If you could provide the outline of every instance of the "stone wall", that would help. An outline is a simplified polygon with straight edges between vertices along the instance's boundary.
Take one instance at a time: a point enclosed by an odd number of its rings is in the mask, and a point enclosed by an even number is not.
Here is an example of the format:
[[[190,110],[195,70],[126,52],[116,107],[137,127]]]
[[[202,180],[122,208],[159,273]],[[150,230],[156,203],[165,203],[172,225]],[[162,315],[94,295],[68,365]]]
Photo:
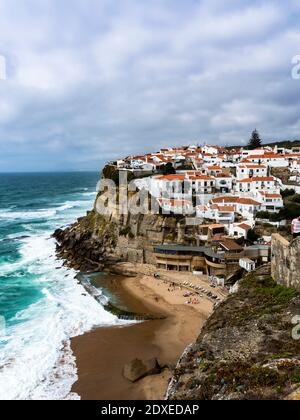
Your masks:
[[[300,238],[295,239],[291,242],[289,242],[279,234],[272,234],[272,260],[271,264],[272,276],[277,283],[300,290]]]

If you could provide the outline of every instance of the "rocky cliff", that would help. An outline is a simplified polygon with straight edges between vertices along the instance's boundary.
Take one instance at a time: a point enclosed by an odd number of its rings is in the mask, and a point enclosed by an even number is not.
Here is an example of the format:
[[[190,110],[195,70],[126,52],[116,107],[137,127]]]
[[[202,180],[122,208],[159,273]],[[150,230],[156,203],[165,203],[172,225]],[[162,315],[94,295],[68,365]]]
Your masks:
[[[196,343],[189,347],[178,364],[168,392],[168,398],[172,400],[182,399],[215,400],[290,399],[300,399],[300,341],[296,339],[300,331],[299,327],[293,325],[294,316],[300,315],[300,294],[294,290],[276,284],[269,276],[248,275],[240,282],[239,291],[231,296],[217,308],[205,325]]]
[[[64,230],[57,230],[54,235],[58,243],[57,249],[59,256],[65,259],[69,265],[82,271],[90,271],[101,269],[102,265],[117,261],[126,261],[134,263],[145,263],[154,264],[155,260],[153,250],[154,246],[164,243],[192,244],[195,239],[194,227],[185,226],[185,219],[181,216],[166,216],[152,213],[135,215],[131,214],[125,215],[119,214],[117,206],[107,207],[107,214],[103,215],[96,210],[96,204],[105,200],[105,195],[98,194],[94,209],[74,224]]]
[[[300,238],[296,238],[290,242],[285,239],[285,238],[278,234],[272,234],[272,277],[279,283],[284,285],[288,287],[292,287],[300,291]]]

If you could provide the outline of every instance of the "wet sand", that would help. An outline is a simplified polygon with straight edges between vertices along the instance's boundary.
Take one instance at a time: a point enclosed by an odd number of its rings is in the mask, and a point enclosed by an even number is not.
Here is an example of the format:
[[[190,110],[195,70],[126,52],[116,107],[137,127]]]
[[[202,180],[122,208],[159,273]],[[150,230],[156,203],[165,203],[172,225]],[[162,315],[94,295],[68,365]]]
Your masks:
[[[141,400],[164,399],[167,388],[172,373],[168,367],[159,375],[147,377],[134,384],[125,379],[122,374],[124,365],[136,358],[146,359],[156,357],[161,365],[174,366],[186,347],[197,338],[203,324],[213,309],[213,304],[206,298],[200,299],[199,305],[191,306],[186,304],[186,299],[183,295],[185,291],[178,287],[170,291],[170,284],[159,281],[147,275],[139,275],[133,278],[124,278],[116,277],[112,282],[117,291],[119,299],[134,312],[160,314],[167,316],[166,320],[157,320],[121,327],[100,328],[82,336],[72,340],[72,346],[77,362],[79,379],[71,391],[78,393],[83,400]]]

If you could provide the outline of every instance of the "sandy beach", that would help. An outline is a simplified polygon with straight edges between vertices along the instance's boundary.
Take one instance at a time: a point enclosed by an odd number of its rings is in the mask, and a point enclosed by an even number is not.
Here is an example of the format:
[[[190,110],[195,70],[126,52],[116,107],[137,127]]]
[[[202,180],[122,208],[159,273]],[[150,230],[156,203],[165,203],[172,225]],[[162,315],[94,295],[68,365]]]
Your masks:
[[[205,296],[188,298],[184,296],[188,289],[181,286],[174,286],[171,281],[175,278],[183,280],[187,277],[169,274],[170,280],[155,279],[152,274],[143,267],[135,267],[136,271],[140,271],[136,277],[117,277],[110,279],[119,296],[126,306],[135,312],[166,315],[166,319],[145,322],[122,327],[99,328],[85,335],[72,340],[72,346],[77,362],[79,379],[72,389],[84,400],[141,400],[164,399],[166,390],[171,376],[171,371],[187,345],[195,341],[203,324],[213,310],[213,302]],[[147,359],[156,357],[161,365],[167,366],[161,374],[148,377],[136,383],[132,383],[125,379],[122,374],[124,365],[136,358]],[[195,299],[193,304],[188,304],[189,299]]]

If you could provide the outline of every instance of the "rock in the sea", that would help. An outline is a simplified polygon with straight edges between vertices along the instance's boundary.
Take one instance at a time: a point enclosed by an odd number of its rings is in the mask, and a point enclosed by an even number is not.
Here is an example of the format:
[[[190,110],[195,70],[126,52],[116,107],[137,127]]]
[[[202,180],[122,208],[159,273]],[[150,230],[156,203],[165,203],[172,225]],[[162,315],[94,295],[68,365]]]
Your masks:
[[[136,359],[125,365],[124,368],[123,374],[125,378],[132,382],[135,382],[147,376],[153,375],[161,373],[161,369],[157,360],[158,359],[152,358],[154,359],[144,360]]]

